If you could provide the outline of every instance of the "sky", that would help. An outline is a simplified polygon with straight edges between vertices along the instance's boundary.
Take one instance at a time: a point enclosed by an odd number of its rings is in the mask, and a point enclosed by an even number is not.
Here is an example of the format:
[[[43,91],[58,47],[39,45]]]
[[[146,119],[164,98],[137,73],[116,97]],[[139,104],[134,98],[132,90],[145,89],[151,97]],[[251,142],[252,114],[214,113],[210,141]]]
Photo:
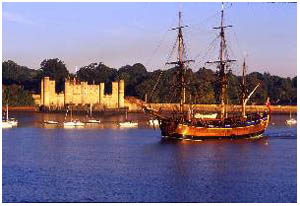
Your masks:
[[[33,3],[7,2],[2,4],[2,49],[3,61],[12,60],[21,65],[38,70],[43,59],[60,58],[65,64],[70,72],[94,62],[102,62],[109,67],[118,68],[122,66],[140,63],[144,64],[149,72],[159,69],[168,69],[164,62],[176,60],[176,55],[169,55],[176,40],[176,32],[170,29],[178,25],[178,10],[182,11],[184,25],[189,25],[184,30],[184,39],[187,49],[189,58],[196,61],[189,66],[196,72],[202,66],[215,70],[213,66],[204,63],[216,59],[219,45],[219,39],[215,40],[218,34],[212,27],[220,25],[221,3],[182,3],[178,2],[170,3],[103,3],[99,2],[87,3]],[[225,24],[234,25],[226,30],[226,38],[230,57],[238,61],[231,67],[235,74],[240,75],[242,62],[246,57],[248,73],[255,71],[264,72],[284,77],[293,77],[297,75],[297,5],[288,3],[225,3]]]

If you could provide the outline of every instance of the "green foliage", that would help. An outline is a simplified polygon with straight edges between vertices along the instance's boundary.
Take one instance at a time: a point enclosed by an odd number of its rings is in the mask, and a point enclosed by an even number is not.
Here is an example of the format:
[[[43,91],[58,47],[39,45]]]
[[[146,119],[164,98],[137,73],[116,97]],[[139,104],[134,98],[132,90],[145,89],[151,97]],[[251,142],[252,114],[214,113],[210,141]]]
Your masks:
[[[89,82],[87,83],[93,84],[91,83],[98,84],[101,82],[104,82],[105,84],[105,93],[111,93],[111,83],[115,78],[117,75],[117,70],[113,68],[111,68],[105,65],[101,62],[99,63],[92,63],[87,66],[81,67],[78,72],[77,70],[76,77],[80,79],[78,80]]]
[[[116,80],[121,79],[123,79],[125,83],[125,95],[130,96],[136,96],[142,99],[144,94],[139,93],[136,91],[136,87],[144,80],[147,79],[148,75],[148,73],[145,67],[141,63],[137,63],[132,66],[128,65],[127,65],[120,68],[117,73]]]
[[[66,67],[66,66],[63,61],[62,61],[57,58],[53,58],[55,59],[46,59],[41,62],[40,67],[41,77],[46,77],[47,75],[51,79],[56,81],[56,91],[59,92],[63,91],[65,78],[69,77],[69,72]]]
[[[148,102],[179,102],[179,88],[175,86],[179,80],[177,76],[179,70],[175,67],[164,71],[158,70],[149,73],[141,63],[137,63],[131,66],[127,65],[117,69],[108,67],[102,63],[92,63],[79,69],[76,74],[70,74],[62,61],[56,58],[44,60],[41,64],[40,70],[36,70],[30,69],[24,66],[20,66],[11,60],[2,63],[3,69],[3,85],[10,85],[14,84],[21,85],[26,90],[39,92],[40,88],[40,79],[45,76],[49,76],[57,82],[57,91],[63,91],[65,77],[76,77],[91,84],[98,84],[103,81],[106,85],[105,93],[111,93],[111,82],[121,79],[125,80],[125,96],[134,96],[140,99],[144,99],[147,93]],[[260,85],[256,91],[249,100],[249,104],[264,104],[267,98],[270,97],[271,104],[297,104],[297,77],[292,78],[284,78],[266,73],[253,72],[247,75],[247,83],[248,95],[259,83]],[[210,104],[219,102],[218,74],[210,69],[200,68],[197,72],[193,72],[190,68],[186,70],[186,88],[186,102]],[[228,73],[228,80],[229,83],[227,92],[228,98],[228,103],[236,104],[240,103],[241,89],[240,90],[241,77]],[[18,95],[23,97],[22,103],[30,104],[31,100],[25,101],[27,93],[23,93],[19,91]],[[16,98],[10,95],[10,99]],[[7,91],[3,91],[5,94],[6,95]]]
[[[23,85],[25,90],[29,90],[35,92],[39,92],[39,88],[37,87],[38,83],[40,80],[40,74],[38,70],[30,69],[29,68],[25,66],[21,66],[14,62],[14,61],[9,60],[7,61],[2,62],[2,83],[5,85],[10,85],[14,84]]]
[[[3,86],[2,89],[3,96],[2,101],[2,105],[6,105],[7,101],[9,105],[10,106],[32,106],[34,105],[34,101],[30,92],[20,87],[22,86],[14,85],[15,84],[8,86]]]

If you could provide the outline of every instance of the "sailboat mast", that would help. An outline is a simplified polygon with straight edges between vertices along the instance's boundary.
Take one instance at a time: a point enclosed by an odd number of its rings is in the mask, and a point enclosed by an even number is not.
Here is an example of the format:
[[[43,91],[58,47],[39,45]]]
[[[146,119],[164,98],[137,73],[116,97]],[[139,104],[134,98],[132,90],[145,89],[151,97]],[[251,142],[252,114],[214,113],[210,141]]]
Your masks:
[[[245,58],[243,64],[242,79],[242,89],[241,87],[242,91],[242,117],[245,117],[246,115],[246,67]]]
[[[8,102],[6,105],[6,119],[8,122]]]

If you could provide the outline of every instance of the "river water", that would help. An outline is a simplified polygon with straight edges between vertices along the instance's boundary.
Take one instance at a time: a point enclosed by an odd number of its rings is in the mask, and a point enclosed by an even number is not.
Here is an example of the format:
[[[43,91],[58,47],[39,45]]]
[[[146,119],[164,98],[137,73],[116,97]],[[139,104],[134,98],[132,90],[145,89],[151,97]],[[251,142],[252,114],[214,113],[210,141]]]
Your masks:
[[[100,117],[104,123],[99,126],[92,126],[87,128],[69,129],[42,126],[41,121],[50,119],[62,121],[65,116],[61,114],[17,113],[11,115],[19,119],[19,128],[4,129],[2,141],[2,193],[3,202],[297,202],[297,126],[289,127],[284,124],[284,120],[289,118],[288,115],[272,115],[271,123],[261,140],[209,141],[199,142],[171,142],[161,141],[160,131],[152,128],[143,123],[137,128],[127,129],[119,129],[114,121],[124,120],[124,116],[106,116]],[[139,119],[141,123],[144,118],[137,114],[129,114],[129,118]]]

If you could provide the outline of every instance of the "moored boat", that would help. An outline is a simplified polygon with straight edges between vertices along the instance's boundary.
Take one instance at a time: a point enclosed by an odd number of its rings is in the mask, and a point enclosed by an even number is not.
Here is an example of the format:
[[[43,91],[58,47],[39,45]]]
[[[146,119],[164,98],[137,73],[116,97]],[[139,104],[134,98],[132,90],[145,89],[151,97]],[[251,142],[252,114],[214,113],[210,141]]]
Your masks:
[[[51,120],[44,120],[44,122],[42,123],[47,124],[58,124],[59,122]]]
[[[121,122],[118,123],[119,127],[123,128],[138,127],[138,122],[130,120],[128,120],[128,108],[126,108],[125,113],[125,121]]]
[[[85,125],[84,123],[78,120],[74,120],[76,121],[71,121],[65,122],[63,123],[64,127],[81,127]]]
[[[86,124],[84,123],[79,120],[73,120],[72,115],[72,108],[71,106],[70,115],[70,121],[65,121],[63,122],[63,126],[68,128],[71,127],[82,127]],[[67,109],[66,116],[66,118],[69,110],[69,109]]]
[[[160,124],[158,119],[150,119],[149,122],[150,125],[153,126],[159,126]]]
[[[133,127],[138,127],[138,122],[128,121],[124,121],[126,122],[120,122],[119,125],[120,127],[124,127],[128,128]]]
[[[14,118],[9,118],[8,121],[13,127],[17,127],[18,125],[18,120]]]
[[[8,112],[9,114],[8,106],[8,102],[6,105],[6,118],[3,120],[1,121],[6,122],[4,126],[1,127],[10,128],[10,124],[12,127],[17,127],[18,125],[18,120],[15,118],[9,118]]]
[[[292,114],[290,109],[289,115],[289,119],[287,121],[286,119],[286,124],[290,126],[293,125],[297,124],[297,120],[293,118],[292,119]]]
[[[4,120],[3,122],[2,120],[2,126],[3,130],[5,128],[11,128],[14,126],[12,124]]]
[[[287,120],[286,119],[286,124],[291,125],[297,124],[297,120],[296,120],[292,118],[291,118]]]
[[[85,123],[97,124],[101,123],[101,120],[91,119],[87,120]]]

